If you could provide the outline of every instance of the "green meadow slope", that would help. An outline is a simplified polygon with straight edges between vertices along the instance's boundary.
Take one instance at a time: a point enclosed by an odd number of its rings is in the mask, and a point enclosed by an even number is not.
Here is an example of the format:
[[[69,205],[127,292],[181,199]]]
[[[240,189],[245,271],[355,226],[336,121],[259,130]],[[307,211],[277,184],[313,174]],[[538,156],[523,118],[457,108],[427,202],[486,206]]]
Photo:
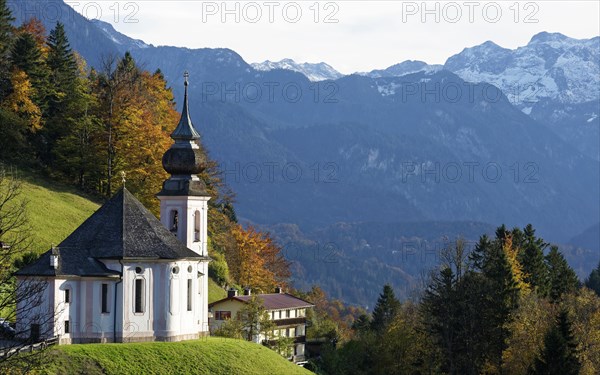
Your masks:
[[[27,201],[27,216],[32,229],[32,250],[41,253],[49,249],[53,244],[57,245],[63,240],[99,208],[100,204],[85,196],[68,186],[54,182],[33,173],[20,173],[23,182],[22,189],[23,196]]]
[[[286,360],[275,352],[261,345],[239,340],[212,337],[199,340],[171,343],[97,344],[73,345],[54,347],[44,353],[43,365],[39,370],[39,374],[105,374],[109,375],[168,374],[255,375],[273,374],[292,375],[311,374],[311,372]]]
[[[32,250],[38,253],[42,253],[48,250],[53,244],[57,245],[61,242],[100,207],[100,202],[82,194],[72,187],[52,181],[33,172],[22,172],[18,173],[23,183],[22,188],[23,197],[27,200],[27,216],[31,226],[32,244]],[[226,297],[226,292],[211,279],[209,279],[209,303]]]

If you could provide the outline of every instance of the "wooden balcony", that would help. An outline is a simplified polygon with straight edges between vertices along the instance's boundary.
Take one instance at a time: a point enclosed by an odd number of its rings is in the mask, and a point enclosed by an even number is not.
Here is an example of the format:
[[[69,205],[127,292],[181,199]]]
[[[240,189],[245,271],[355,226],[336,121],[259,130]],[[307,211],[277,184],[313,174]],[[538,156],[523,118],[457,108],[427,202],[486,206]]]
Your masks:
[[[299,317],[297,318],[292,318],[278,319],[274,320],[274,322],[278,327],[285,326],[298,325],[305,324],[306,322],[306,317]]]

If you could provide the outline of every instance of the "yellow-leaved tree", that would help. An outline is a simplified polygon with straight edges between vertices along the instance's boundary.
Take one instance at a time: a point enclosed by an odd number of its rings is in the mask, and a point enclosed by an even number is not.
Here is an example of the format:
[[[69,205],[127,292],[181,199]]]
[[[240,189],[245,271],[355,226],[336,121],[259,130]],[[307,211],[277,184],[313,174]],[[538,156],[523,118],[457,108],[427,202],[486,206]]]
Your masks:
[[[252,227],[245,229],[240,225],[234,225],[232,232],[236,242],[236,246],[226,252],[227,263],[229,267],[230,275],[239,285],[252,288],[265,293],[272,293],[276,286],[284,286],[290,276],[289,263],[283,256],[281,249],[268,234],[260,232]]]
[[[33,133],[40,129],[42,126],[42,114],[40,108],[36,105],[32,99],[35,95],[35,91],[26,73],[20,70],[16,69],[11,73],[10,79],[13,90],[5,99],[2,103],[2,107],[11,111],[27,122],[29,131]]]

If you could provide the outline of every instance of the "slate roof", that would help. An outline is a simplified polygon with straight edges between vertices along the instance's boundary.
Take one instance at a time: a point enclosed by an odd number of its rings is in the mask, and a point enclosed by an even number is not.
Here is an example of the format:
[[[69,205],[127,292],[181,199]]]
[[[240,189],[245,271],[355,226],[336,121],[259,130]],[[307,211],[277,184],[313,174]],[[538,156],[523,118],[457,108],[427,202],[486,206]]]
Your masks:
[[[263,306],[268,310],[273,310],[297,308],[305,308],[314,306],[313,304],[289,294],[285,293],[275,293],[271,294],[257,294],[256,296],[260,297],[263,301]],[[251,296],[244,295],[242,296],[229,297],[209,304],[209,307],[211,307],[225,301],[231,300],[235,300],[246,303],[253,297]]]
[[[56,270],[50,266],[50,256],[51,250],[43,254],[39,260],[17,271],[16,275],[58,276],[62,275],[77,276],[117,276],[119,272],[108,270],[99,259],[136,259],[140,258],[157,259],[207,259],[189,249],[164,227],[162,223],[139,202],[130,192],[123,188],[109,200],[58,246],[59,252],[59,264]]]

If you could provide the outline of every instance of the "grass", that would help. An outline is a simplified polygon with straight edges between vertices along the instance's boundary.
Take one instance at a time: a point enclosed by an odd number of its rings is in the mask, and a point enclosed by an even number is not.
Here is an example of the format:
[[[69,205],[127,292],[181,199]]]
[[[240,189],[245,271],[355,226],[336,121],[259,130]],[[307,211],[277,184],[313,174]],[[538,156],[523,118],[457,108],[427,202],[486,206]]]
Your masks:
[[[28,219],[32,229],[32,250],[38,253],[42,253],[50,248],[52,244],[57,245],[61,242],[101,206],[96,202],[84,196],[75,189],[62,184],[50,181],[31,172],[18,172],[23,181],[22,188],[23,197],[28,201],[27,212]]]
[[[146,374],[201,374],[222,375],[283,374],[287,375],[302,374],[311,374],[311,372],[289,362],[275,352],[261,345],[239,340],[209,337],[199,340],[171,343],[98,344],[69,345],[52,348],[46,352],[39,374],[105,374],[109,375]]]
[[[216,282],[209,278],[208,285],[208,302],[209,304],[216,301],[223,299],[227,296],[227,292],[216,283]]]

